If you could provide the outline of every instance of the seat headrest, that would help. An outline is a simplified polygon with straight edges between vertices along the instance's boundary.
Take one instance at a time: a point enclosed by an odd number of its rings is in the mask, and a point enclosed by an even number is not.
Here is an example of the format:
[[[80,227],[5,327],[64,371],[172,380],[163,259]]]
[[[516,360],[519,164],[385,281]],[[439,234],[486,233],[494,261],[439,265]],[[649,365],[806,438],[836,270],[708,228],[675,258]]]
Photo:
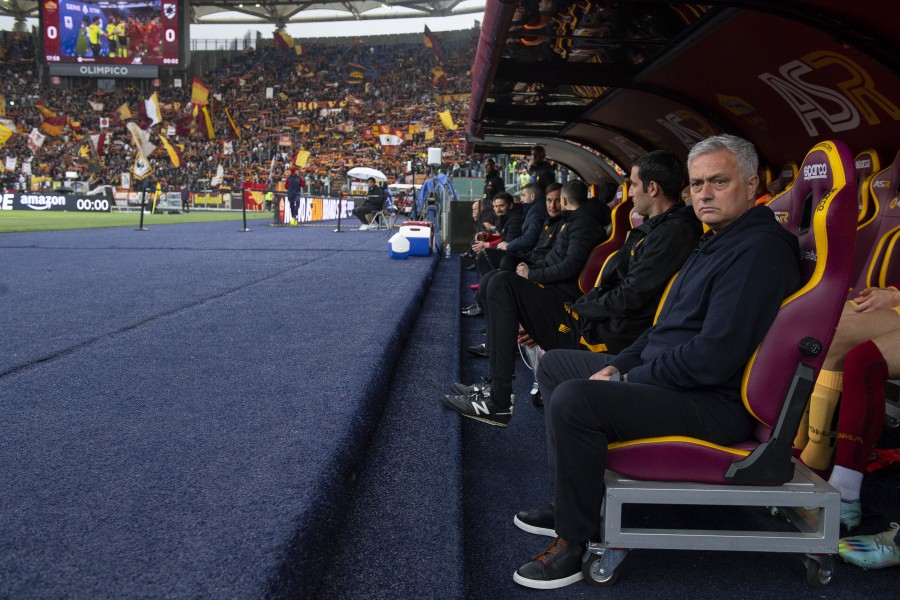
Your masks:
[[[868,149],[857,154],[854,161],[856,172],[856,179],[858,184],[861,184],[867,176],[881,169],[879,156],[876,150]]]

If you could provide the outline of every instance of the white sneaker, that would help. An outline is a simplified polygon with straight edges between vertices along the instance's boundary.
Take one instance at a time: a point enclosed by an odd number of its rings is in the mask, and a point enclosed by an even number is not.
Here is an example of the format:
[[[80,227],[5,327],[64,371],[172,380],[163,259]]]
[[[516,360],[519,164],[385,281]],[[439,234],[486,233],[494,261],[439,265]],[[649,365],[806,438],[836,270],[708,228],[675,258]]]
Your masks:
[[[359,230],[361,231],[365,231],[369,229],[369,226],[364,224],[359,226]]]

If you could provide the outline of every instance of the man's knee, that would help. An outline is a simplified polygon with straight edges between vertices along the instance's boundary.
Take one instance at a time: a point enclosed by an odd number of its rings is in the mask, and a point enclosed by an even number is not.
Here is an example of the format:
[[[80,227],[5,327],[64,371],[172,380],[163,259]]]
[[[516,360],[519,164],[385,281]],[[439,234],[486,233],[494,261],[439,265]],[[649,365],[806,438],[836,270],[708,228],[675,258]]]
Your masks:
[[[491,276],[488,288],[488,293],[489,297],[499,294],[506,294],[511,295],[515,277],[516,278],[522,278],[516,274],[506,271],[497,271]]]
[[[547,351],[541,358],[538,364],[536,376],[542,395],[546,401],[561,382],[566,380],[566,378],[560,378],[560,371],[559,367],[560,353],[552,351]]]
[[[550,400],[545,406],[550,421],[557,432],[562,428],[583,424],[585,420],[581,410],[588,395],[589,382],[582,380],[568,380],[559,383],[554,391]]]

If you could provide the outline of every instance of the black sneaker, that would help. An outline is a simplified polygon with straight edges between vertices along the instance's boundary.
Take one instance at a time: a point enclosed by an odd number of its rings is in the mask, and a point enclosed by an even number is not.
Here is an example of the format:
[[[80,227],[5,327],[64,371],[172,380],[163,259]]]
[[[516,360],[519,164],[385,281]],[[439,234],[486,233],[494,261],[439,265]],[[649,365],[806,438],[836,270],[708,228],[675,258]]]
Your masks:
[[[481,391],[459,395],[445,395],[443,399],[444,406],[466,417],[499,427],[506,427],[511,418],[513,407],[501,409],[496,407],[492,402],[490,396]]]
[[[564,587],[583,579],[582,568],[582,559],[585,552],[584,544],[571,545],[561,538],[557,537],[548,547],[530,561],[518,569],[513,576],[515,582],[527,587],[537,589],[552,589]]]
[[[469,346],[466,348],[467,352],[475,356],[484,357],[488,357],[488,351],[485,343],[481,343],[473,346]]]
[[[454,383],[450,386],[456,394],[463,395],[474,392],[483,391],[486,397],[490,397],[490,378],[485,378],[479,383],[471,385],[467,385],[460,383]]]
[[[535,509],[525,510],[519,511],[514,517],[514,524],[521,529],[529,533],[550,537],[557,537],[555,530],[555,518],[554,505],[550,503]]]

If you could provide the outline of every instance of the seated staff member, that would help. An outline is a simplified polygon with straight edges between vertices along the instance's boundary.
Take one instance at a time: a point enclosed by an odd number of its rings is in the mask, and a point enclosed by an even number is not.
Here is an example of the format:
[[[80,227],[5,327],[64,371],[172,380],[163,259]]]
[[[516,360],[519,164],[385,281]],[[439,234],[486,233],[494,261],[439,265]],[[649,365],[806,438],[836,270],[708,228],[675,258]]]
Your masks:
[[[363,204],[353,209],[353,213],[361,222],[360,230],[368,230],[371,220],[369,216],[382,210],[386,199],[384,189],[378,185],[374,177],[367,178],[368,189],[366,199]]]
[[[510,380],[514,371],[516,346],[510,342],[515,339],[520,323],[526,334],[519,336],[518,343],[536,343],[546,350],[564,348],[616,353],[633,342],[650,325],[665,287],[687,258],[696,249],[702,230],[701,223],[680,198],[684,180],[684,169],[679,158],[668,152],[654,151],[637,159],[631,169],[629,191],[636,211],[644,217],[644,222],[630,233],[621,250],[611,257],[596,286],[572,304],[561,301],[554,295],[537,286],[526,285],[512,278],[504,289],[488,287],[499,310],[495,319],[492,315],[489,325],[491,375]],[[465,395],[457,401],[478,404],[484,400],[482,385],[464,386],[456,384],[453,389]]]
[[[562,184],[552,183],[548,188],[545,202],[546,206],[545,211],[548,215],[543,224],[537,242],[531,250],[520,255],[507,252],[499,254],[499,269],[514,272],[518,264],[523,261],[532,266],[542,266],[547,256],[552,249],[557,234],[563,222],[561,215],[560,199]],[[478,285],[475,303],[461,310],[464,316],[477,316],[483,314],[481,306],[490,279],[498,270],[489,270],[481,279]],[[474,354],[481,356],[486,356],[484,344],[480,344]]]
[[[502,241],[492,248],[488,248],[479,254],[476,262],[479,272],[483,274],[492,269],[498,268],[500,262],[507,253],[521,256],[531,251],[537,242],[548,214],[544,203],[544,190],[539,183],[532,183],[527,184],[521,193],[521,201],[517,206],[521,209],[523,217],[521,232],[518,236]]]
[[[511,286],[527,286],[540,287],[548,293],[548,301],[565,302],[574,300],[579,294],[577,279],[592,249],[605,238],[605,227],[609,222],[598,223],[590,213],[587,205],[587,189],[584,183],[576,180],[565,183],[561,189],[561,208],[563,212],[563,222],[557,235],[552,249],[547,255],[543,265],[532,268],[525,262],[518,263],[515,273],[500,270],[490,278],[487,291],[483,298],[483,307],[487,321],[487,344],[492,344],[492,318],[504,318],[507,307],[500,298],[507,292],[498,292],[495,299],[495,291]],[[511,417],[512,393],[512,371],[500,373],[492,368],[492,379],[490,391],[490,407],[486,397],[481,395],[481,401],[473,403],[464,397],[445,396],[443,401],[445,406],[464,416],[500,426],[506,426]],[[515,333],[510,337],[497,342],[515,345]],[[515,331],[519,325],[513,325]]]
[[[523,586],[541,589],[561,587],[582,579],[581,562],[587,542],[599,538],[608,443],[658,436],[685,435],[728,446],[748,437],[756,422],[741,403],[742,371],[778,313],[782,300],[801,286],[799,241],[776,222],[772,210],[765,206],[754,207],[758,159],[752,143],[730,135],[718,135],[695,144],[687,157],[693,211],[710,230],[683,266],[662,307],[657,322],[617,356],[568,350],[552,350],[538,364],[538,379],[544,399],[548,456],[554,490],[554,504],[516,514],[515,522],[533,532],[551,532],[557,536],[548,547],[516,571],[513,579]]]
[[[495,213],[499,219],[497,225],[492,226],[487,223],[483,224],[489,233],[476,234],[476,240],[470,249],[477,254],[475,263],[480,275],[484,275],[488,271],[495,267],[491,266],[490,261],[483,258],[486,252],[494,248],[502,242],[509,242],[521,236],[524,215],[521,205],[515,204],[511,195],[505,192],[495,194],[492,204]]]

